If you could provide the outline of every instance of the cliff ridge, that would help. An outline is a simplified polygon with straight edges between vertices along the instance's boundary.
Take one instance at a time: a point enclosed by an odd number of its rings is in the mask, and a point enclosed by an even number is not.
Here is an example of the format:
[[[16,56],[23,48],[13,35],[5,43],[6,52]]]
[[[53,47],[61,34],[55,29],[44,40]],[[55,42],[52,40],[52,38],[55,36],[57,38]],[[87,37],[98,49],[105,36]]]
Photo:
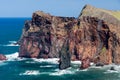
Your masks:
[[[81,60],[82,64],[80,68],[84,69],[90,66],[90,62],[95,62],[93,63],[99,64],[100,63],[104,65],[113,63],[118,64],[120,64],[120,16],[120,12],[118,11],[113,11],[96,8],[90,5],[86,5],[83,9],[78,18],[77,19],[73,17],[66,17],[54,16],[44,12],[40,11],[33,13],[32,20],[26,22],[24,27],[22,36],[20,40],[20,51],[19,55],[20,57],[39,58],[60,58],[60,62],[59,67],[60,69],[64,69],[70,67],[70,60]]]

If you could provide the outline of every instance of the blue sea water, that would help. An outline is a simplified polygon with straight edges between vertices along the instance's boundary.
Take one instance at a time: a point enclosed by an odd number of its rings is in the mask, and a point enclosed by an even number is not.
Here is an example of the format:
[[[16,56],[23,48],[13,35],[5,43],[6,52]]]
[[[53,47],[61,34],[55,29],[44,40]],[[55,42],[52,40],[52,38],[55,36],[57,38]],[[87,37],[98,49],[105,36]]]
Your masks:
[[[0,80],[120,80],[120,66],[118,65],[114,65],[114,64],[102,67],[95,67],[93,64],[90,68],[83,70],[81,70],[79,69],[80,63],[79,61],[75,62],[72,62],[71,67],[65,70],[59,70],[58,67],[58,59],[54,58],[55,59],[34,59],[18,58],[19,46],[19,45],[12,44],[19,40],[20,37],[22,32],[22,29],[24,25],[25,20],[30,20],[30,18],[0,18],[0,53],[1,53],[7,56],[8,60],[6,61],[0,61]],[[109,70],[111,66],[114,66],[116,70],[117,71],[113,71]]]

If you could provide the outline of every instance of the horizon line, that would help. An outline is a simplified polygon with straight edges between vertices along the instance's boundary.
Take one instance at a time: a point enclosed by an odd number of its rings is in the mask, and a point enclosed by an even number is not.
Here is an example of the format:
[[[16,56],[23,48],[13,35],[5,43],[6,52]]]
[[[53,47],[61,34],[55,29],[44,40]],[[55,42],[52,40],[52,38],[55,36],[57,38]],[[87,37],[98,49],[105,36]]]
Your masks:
[[[0,17],[1,18],[33,18],[31,17]]]

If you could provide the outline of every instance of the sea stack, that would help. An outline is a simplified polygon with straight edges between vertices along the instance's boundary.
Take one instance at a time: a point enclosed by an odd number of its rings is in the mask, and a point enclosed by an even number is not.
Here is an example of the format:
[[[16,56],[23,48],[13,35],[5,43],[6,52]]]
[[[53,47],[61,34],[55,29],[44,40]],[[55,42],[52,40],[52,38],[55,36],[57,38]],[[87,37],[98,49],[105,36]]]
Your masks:
[[[93,62],[97,64],[100,63],[104,65],[111,64],[111,63],[120,64],[120,15],[120,11],[113,11],[96,8],[90,5],[85,5],[78,18],[77,19],[73,17],[63,17],[55,16],[48,14],[45,13],[41,11],[36,11],[38,12],[33,13],[32,20],[30,21],[26,21],[20,41],[19,40],[20,46],[20,51],[19,55],[20,57],[37,58],[60,58],[60,62],[59,67],[60,69],[64,69],[70,67],[70,60],[78,60],[82,61],[82,63],[81,68],[84,69],[89,67],[90,66],[90,62]]]

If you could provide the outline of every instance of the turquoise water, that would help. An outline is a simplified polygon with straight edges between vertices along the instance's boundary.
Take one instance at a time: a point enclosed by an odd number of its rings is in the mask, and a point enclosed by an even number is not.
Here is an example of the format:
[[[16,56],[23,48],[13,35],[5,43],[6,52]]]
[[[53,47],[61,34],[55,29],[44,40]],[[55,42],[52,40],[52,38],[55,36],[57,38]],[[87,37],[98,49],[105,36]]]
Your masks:
[[[19,39],[21,35],[22,29],[24,26],[24,24],[25,20],[29,20],[31,18],[0,18],[0,46],[1,44],[0,49],[0,53],[7,54],[13,53],[17,51],[18,53],[18,47],[12,47],[6,45],[8,45],[18,40],[19,40]]]
[[[65,70],[59,70],[58,67],[58,59],[30,59],[22,58],[22,59],[17,57],[18,55],[19,49],[19,45],[16,45],[12,44],[19,40],[19,39],[21,35],[22,29],[24,25],[25,20],[29,20],[31,18],[0,18],[0,53],[4,54],[7,56],[8,60],[6,61],[0,61],[0,80],[120,80],[120,66],[112,65],[110,65],[102,67],[95,67],[94,65],[88,69],[84,70],[79,70],[79,66],[80,62],[72,62],[72,67],[69,68]],[[115,66],[116,71],[110,71],[110,66]]]

